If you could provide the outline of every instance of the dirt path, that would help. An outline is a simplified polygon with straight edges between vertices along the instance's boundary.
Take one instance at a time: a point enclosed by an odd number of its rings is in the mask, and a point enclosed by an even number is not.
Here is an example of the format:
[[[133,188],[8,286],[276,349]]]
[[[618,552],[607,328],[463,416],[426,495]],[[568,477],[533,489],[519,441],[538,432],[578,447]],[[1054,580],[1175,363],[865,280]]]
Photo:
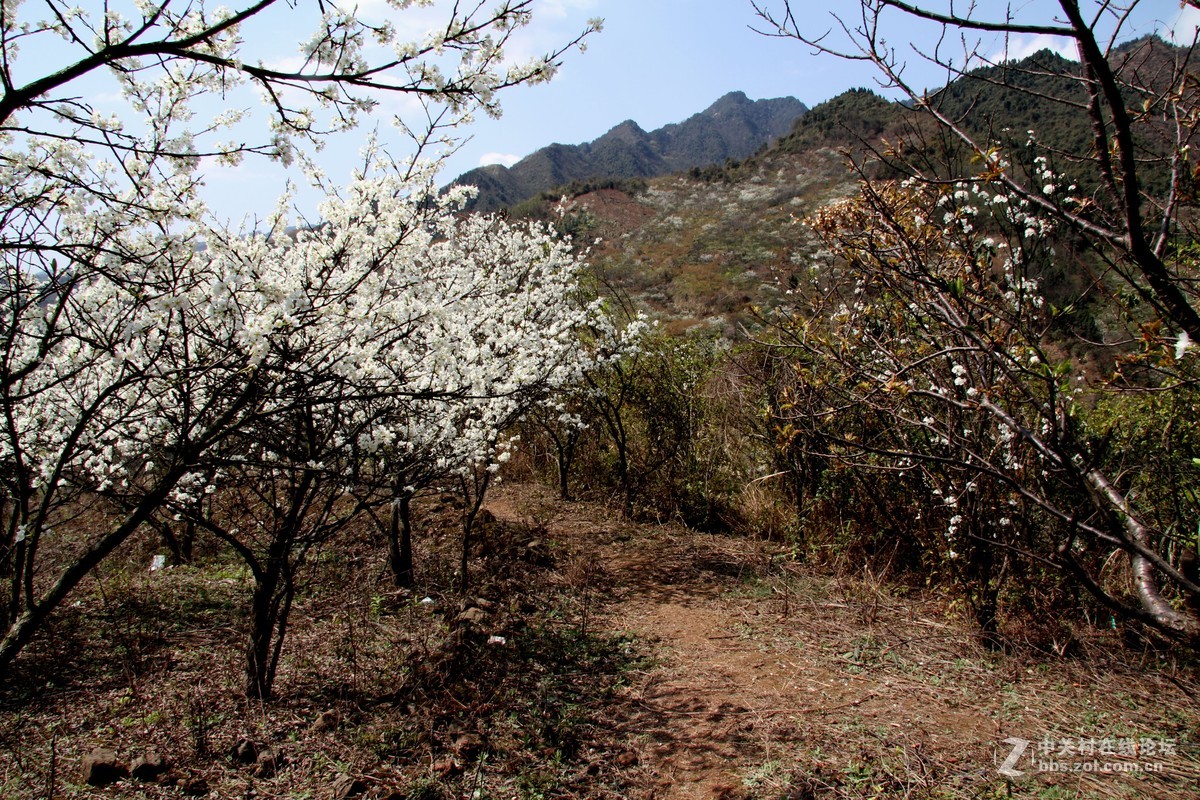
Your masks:
[[[586,594],[594,596],[597,624],[653,643],[655,667],[637,676],[627,691],[620,729],[628,743],[628,768],[642,770],[649,796],[668,800],[758,797],[870,796],[878,792],[971,794],[1004,784],[995,770],[1009,736],[1036,741],[1050,733],[1083,737],[1117,729],[1100,699],[1121,697],[1121,725],[1166,731],[1157,698],[1182,695],[1169,679],[1098,670],[1095,663],[1060,662],[1049,666],[983,652],[968,626],[947,621],[942,601],[886,587],[867,576],[837,579],[798,571],[767,543],[702,534],[674,525],[627,524],[600,505],[558,502],[540,490],[509,487],[489,505],[497,517],[540,521],[556,545],[569,554],[560,568]],[[1055,783],[1100,796],[1179,796],[1180,782],[1195,788],[1200,764],[1191,756],[1173,765],[1177,773],[1147,785],[1127,776],[1084,776]]]

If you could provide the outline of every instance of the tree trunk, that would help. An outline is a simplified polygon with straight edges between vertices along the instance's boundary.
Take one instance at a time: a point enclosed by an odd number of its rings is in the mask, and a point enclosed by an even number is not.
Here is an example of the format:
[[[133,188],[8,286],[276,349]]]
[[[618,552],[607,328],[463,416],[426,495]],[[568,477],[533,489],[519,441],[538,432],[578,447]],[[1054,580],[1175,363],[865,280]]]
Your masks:
[[[197,531],[197,527],[195,521],[189,518],[184,523],[184,528],[178,539],[179,549],[178,556],[179,564],[191,564],[193,560],[194,543]]]
[[[388,560],[394,583],[397,588],[412,588],[415,582],[413,559],[410,499],[407,494],[402,494],[395,499],[392,509],[391,522],[388,539],[389,553]]]
[[[1134,546],[1129,552],[1134,581],[1141,608],[1153,618],[1162,628],[1193,639],[1200,637],[1200,617],[1190,611],[1186,612],[1177,611],[1162,594],[1159,585],[1159,579],[1162,569],[1139,550],[1151,552],[1152,542],[1148,531],[1133,514],[1124,496],[1095,468],[1085,474],[1088,485],[1096,495],[1120,517],[1128,539]]]
[[[560,441],[558,437],[554,437],[557,454],[557,459],[559,494],[561,500],[566,501],[571,500],[569,488],[569,477],[574,458],[574,452],[578,439],[578,433],[571,432],[566,435],[565,441]]]
[[[473,482],[474,496],[471,496],[471,491],[465,487],[468,479],[464,479],[464,493],[468,503],[463,515],[463,529],[462,546],[460,558],[459,592],[465,594],[469,586],[469,555],[474,525],[476,518],[484,500],[490,483],[491,474],[484,466],[483,478],[475,478]]]
[[[265,700],[271,697],[275,666],[277,662],[280,644],[276,642],[276,628],[280,620],[280,612],[287,593],[280,566],[276,563],[267,564],[266,570],[257,574],[251,605],[251,627],[249,640],[246,647],[245,681],[244,690],[248,698]]]
[[[196,525],[193,518],[190,516],[181,523],[181,527],[178,532],[170,522],[163,520],[156,520],[150,524],[160,533],[163,543],[171,553],[171,566],[178,566],[191,563],[193,555],[193,546],[196,534]]]
[[[26,597],[23,609],[11,619],[0,642],[0,681],[4,680],[13,661],[44,623],[49,615],[81,581],[105,558],[142,525],[161,504],[182,474],[182,470],[175,470],[164,477],[161,483],[135,506],[118,526],[94,543],[63,570],[54,584],[38,598]]]

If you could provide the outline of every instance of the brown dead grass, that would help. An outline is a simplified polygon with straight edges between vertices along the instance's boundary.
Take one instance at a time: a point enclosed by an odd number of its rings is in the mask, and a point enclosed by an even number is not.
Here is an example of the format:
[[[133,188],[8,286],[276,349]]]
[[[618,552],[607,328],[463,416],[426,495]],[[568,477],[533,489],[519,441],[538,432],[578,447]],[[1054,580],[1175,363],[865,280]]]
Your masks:
[[[989,652],[941,596],[884,583],[868,573],[832,577],[799,568],[769,543],[700,534],[677,526],[626,526],[611,520],[611,512],[585,504],[562,505],[543,497],[542,504],[556,509],[554,529],[565,548],[585,553],[604,571],[604,625],[656,642],[659,666],[624,691],[621,727],[639,756],[639,768],[656,796],[667,798],[758,797],[1200,797],[1200,760],[1194,745],[1199,734],[1196,672],[1168,652],[1126,650],[1112,635],[1077,630],[1071,637],[1071,658],[1023,647],[1007,654]],[[1176,756],[1150,759],[1163,772],[1050,774],[1030,765],[1040,741],[1054,739],[1168,738],[1177,744]],[[1009,736],[1035,742],[1019,767],[1028,774],[1010,783],[996,769],[1011,749]],[[511,502],[496,501],[497,515],[517,513]],[[1136,759],[1096,756],[1097,761],[1128,763]],[[1083,763],[1094,759],[1072,756],[1062,760]]]
[[[735,798],[1200,797],[1198,679],[1194,667],[1172,652],[1126,647],[1112,633],[1067,629],[1043,651],[1029,645],[1004,654],[987,651],[943,596],[878,580],[868,572],[831,575],[799,567],[772,543],[695,533],[675,524],[635,525],[599,503],[562,503],[538,486],[502,486],[488,505],[495,518],[474,561],[478,583],[467,599],[453,595],[453,506],[425,504],[418,540],[422,586],[418,596],[389,589],[380,550],[367,533],[316,560],[298,608],[273,702],[253,705],[239,698],[241,630],[237,620],[250,588],[245,571],[209,552],[198,566],[147,573],[153,541],[137,542],[105,569],[30,653],[0,695],[0,797],[88,797],[179,798],[188,787],[212,797],[331,797],[339,775],[362,779],[366,798]],[[1172,738],[1178,747],[1159,772],[1136,774],[1049,774],[1020,762],[1028,774],[1010,783],[995,771],[1011,738]],[[96,746],[112,747],[126,760],[155,749],[174,764],[168,782],[91,789],[80,783],[80,760]],[[232,745],[243,736],[282,755],[278,773],[265,777],[229,758]],[[491,607],[479,627],[455,624],[460,609],[483,598]],[[547,544],[553,562],[528,559],[530,541]],[[322,730],[313,723],[333,711],[337,724]],[[487,645],[490,635],[505,636],[505,645]]]

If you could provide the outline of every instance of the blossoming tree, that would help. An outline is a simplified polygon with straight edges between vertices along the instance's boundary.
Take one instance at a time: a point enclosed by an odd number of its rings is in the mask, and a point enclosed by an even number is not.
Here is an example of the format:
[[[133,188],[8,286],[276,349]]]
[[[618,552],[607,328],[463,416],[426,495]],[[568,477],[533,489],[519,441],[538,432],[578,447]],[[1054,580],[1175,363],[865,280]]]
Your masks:
[[[1156,452],[1113,454],[1110,444],[1129,422],[1104,423],[1094,411],[1131,392],[1193,399],[1197,377],[1190,345],[1200,326],[1190,206],[1194,175],[1188,159],[1197,111],[1191,47],[1173,48],[1153,37],[1118,48],[1123,28],[1138,4],[1062,2],[1046,19],[985,18],[974,4],[961,13],[892,0],[870,0],[855,20],[841,21],[842,40],[809,34],[785,1],[781,10],[755,5],[770,34],[799,39],[823,51],[875,64],[887,85],[906,93],[929,127],[915,126],[909,139],[874,153],[905,181],[863,178],[860,196],[818,214],[812,224],[837,259],[818,268],[843,274],[813,287],[810,304],[781,326],[793,372],[791,393],[775,412],[785,446],[837,463],[903,476],[915,494],[913,515],[936,539],[925,544],[963,583],[985,633],[994,633],[998,588],[1011,569],[1049,569],[1065,574],[1117,615],[1195,643],[1200,635],[1195,558],[1194,478],[1177,485],[1173,497],[1141,490],[1127,475],[1156,470]],[[931,24],[941,35],[937,49],[915,55],[940,66],[968,92],[981,84],[1064,109],[1090,123],[1090,146],[1081,150],[1056,149],[1031,132],[1006,130],[1003,119],[975,119],[946,91],[927,96],[906,80],[904,57],[887,44],[885,33],[892,14]],[[1104,311],[1100,341],[1076,342],[1092,352],[1112,350],[1123,371],[1105,376],[1068,358],[1063,321],[1076,301]],[[988,57],[995,42],[982,37],[1059,36],[1075,45],[1079,61],[1069,70]],[[1046,274],[1080,272],[1082,291],[1058,305],[1049,301]],[[1131,591],[1108,579],[1114,554],[1124,557]],[[1166,425],[1164,436],[1189,423],[1176,417]]]
[[[215,227],[199,195],[204,160],[260,155],[289,162],[330,132],[351,127],[374,108],[381,94],[406,94],[426,104],[422,122],[399,121],[419,149],[436,144],[473,110],[498,113],[497,90],[550,78],[561,56],[599,23],[561,49],[523,64],[510,63],[503,47],[531,18],[531,1],[501,0],[494,9],[454,4],[424,38],[398,36],[397,18],[429,3],[393,2],[377,23],[338,3],[283,3],[267,0],[232,7],[158,2],[72,6],[52,0],[41,5],[6,3],[0,22],[0,310],[0,483],[1,672],[82,578],[167,501],[213,486],[217,472],[198,469],[209,454],[242,446],[234,435],[299,407],[302,391],[324,412],[324,387],[374,386],[401,378],[410,395],[421,377],[445,366],[443,350],[412,348],[384,374],[371,355],[443,320],[434,303],[422,316],[388,317],[379,343],[341,328],[341,338],[321,328],[325,323],[369,327],[373,319],[354,315],[361,296],[383,297],[382,282],[397,280],[391,304],[418,303],[401,278],[356,260],[343,272],[330,269],[371,250],[362,240],[378,233],[386,243],[421,235],[430,219],[422,208],[403,233],[367,230],[359,221],[372,212],[362,188],[324,228],[299,234],[290,252],[272,221],[269,236]],[[260,34],[275,16],[307,17],[314,31],[284,68],[254,57],[244,37]],[[198,119],[202,99],[237,98],[243,89],[258,90],[269,125],[263,133],[239,109]],[[285,257],[317,242],[337,256],[307,273]],[[94,92],[103,77],[116,92]]]
[[[306,558],[370,506],[404,499],[420,482],[458,478],[480,467],[486,476],[503,457],[502,435],[513,419],[532,403],[577,378],[588,360],[577,333],[595,317],[596,305],[574,301],[579,260],[546,229],[512,225],[492,218],[459,215],[462,191],[438,194],[430,173],[415,171],[405,175],[366,173],[320,207],[324,225],[290,234],[282,212],[263,233],[217,240],[196,259],[212,277],[210,302],[236,319],[211,349],[235,356],[233,364],[254,364],[259,400],[252,415],[177,484],[169,504],[181,515],[203,513],[196,521],[240,553],[254,575],[246,691],[257,698],[270,695],[297,580]],[[198,492],[213,493],[219,501],[205,508],[192,502]]]
[[[914,534],[935,558],[934,566],[959,582],[986,636],[995,637],[998,597],[1006,581],[1042,565],[1067,572],[1110,608],[1165,630],[1192,636],[1195,620],[1166,599],[1200,589],[1169,557],[1187,537],[1147,523],[1154,509],[1117,485],[1101,431],[1088,422],[1083,373],[1066,359],[1051,332],[1058,310],[1046,305],[1037,275],[1053,253],[1044,239],[1043,224],[984,186],[963,184],[955,191],[878,183],[864,187],[860,196],[823,210],[811,222],[843,263],[844,272],[801,314],[784,322],[781,356],[794,370],[790,388],[774,413],[788,446],[839,464],[900,476],[912,505],[905,518],[921,520]],[[1113,549],[1127,554],[1133,567],[1137,604],[1130,605],[1117,588],[1105,587],[1101,574]],[[1167,388],[1189,378],[1189,365],[1180,364]]]
[[[834,18],[835,30],[812,31],[786,0],[782,3],[752,2],[767,35],[796,39],[827,54],[876,66],[883,87],[900,91],[961,149],[959,153],[984,165],[979,177],[1000,183],[1008,194],[1029,204],[1037,212],[1105,249],[1107,266],[1179,332],[1195,342],[1200,335],[1200,316],[1190,276],[1171,252],[1183,209],[1191,201],[1193,181],[1189,144],[1197,134],[1194,40],[1171,52],[1160,38],[1145,37],[1130,47],[1118,46],[1143,3],[1063,0],[1044,9],[999,12],[993,17],[977,6],[941,8],[898,0],[864,0],[854,18]],[[1077,178],[1088,190],[1087,202],[1077,202],[1031,167],[1032,159],[1011,159],[1003,168],[995,156],[999,147],[1011,154],[1023,147],[1026,131],[1008,129],[1003,118],[978,119],[953,101],[951,92],[927,93],[906,76],[909,58],[935,66],[946,78],[1002,85],[1017,97],[1049,102],[1089,123],[1092,140],[1074,152],[1034,142],[1049,167]],[[1037,80],[1050,72],[1035,60],[1024,67],[1008,58],[1021,36],[1063,41],[1076,51],[1077,65],[1048,84]],[[886,37],[892,21],[932,25],[931,49],[898,50]],[[950,164],[936,158],[907,157],[903,151],[879,155],[906,174],[945,179]],[[999,73],[972,72],[994,66]]]

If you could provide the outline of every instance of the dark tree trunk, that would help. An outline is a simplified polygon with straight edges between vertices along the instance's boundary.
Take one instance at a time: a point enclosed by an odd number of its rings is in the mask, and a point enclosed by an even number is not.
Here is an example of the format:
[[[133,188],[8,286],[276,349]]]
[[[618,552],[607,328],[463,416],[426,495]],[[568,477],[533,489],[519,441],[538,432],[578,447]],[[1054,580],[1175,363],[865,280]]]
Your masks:
[[[395,585],[399,588],[413,588],[415,581],[413,558],[411,516],[410,499],[405,493],[395,499],[393,506],[388,540],[389,550],[389,565]]]
[[[193,555],[194,543],[197,531],[196,523],[191,519],[184,521],[184,527],[178,539],[179,548],[178,553],[178,564],[191,564],[193,560]]]
[[[1184,546],[1180,554],[1180,570],[1187,579],[1193,583],[1200,584],[1200,557],[1194,547]],[[1200,615],[1200,594],[1193,592],[1185,591],[1185,601],[1192,612]]]
[[[17,606],[17,612],[10,619],[0,642],[0,682],[6,677],[11,663],[41,627],[50,614],[64,599],[92,570],[141,526],[159,506],[182,474],[182,470],[176,469],[163,478],[159,485],[131,510],[119,525],[93,543],[62,571],[56,581],[39,598],[32,595],[32,564],[26,564],[22,570],[27,580],[22,584],[13,584],[21,591],[26,593],[22,604]]]
[[[567,434],[564,441],[560,441],[558,437],[554,438],[557,454],[557,461],[559,492],[560,499],[567,501],[571,500],[569,485],[569,477],[574,458],[574,453],[578,438],[578,434],[573,432]]]
[[[473,498],[469,490],[464,492],[467,502],[463,515],[463,528],[462,547],[460,557],[459,592],[465,594],[469,587],[469,560],[470,548],[473,542],[473,534],[474,524],[485,498],[490,482],[491,473],[485,469],[482,478],[475,479]],[[464,479],[468,481],[473,479]]]
[[[478,505],[469,506],[463,517],[463,532],[461,545],[458,589],[460,593],[465,594],[469,587],[469,559],[470,549],[473,543],[473,533],[475,517],[478,509]]]
[[[291,582],[286,579],[282,565],[276,562],[267,565],[265,570],[257,574],[251,605],[251,628],[246,650],[245,695],[252,699],[269,699],[272,694],[273,683],[286,627],[287,616],[292,600]]]
[[[193,549],[197,528],[194,518],[190,516],[181,523],[181,527],[177,530],[171,523],[164,520],[156,520],[152,523],[154,528],[158,531],[164,544],[171,554],[171,565],[178,566],[191,563],[193,559]]]

